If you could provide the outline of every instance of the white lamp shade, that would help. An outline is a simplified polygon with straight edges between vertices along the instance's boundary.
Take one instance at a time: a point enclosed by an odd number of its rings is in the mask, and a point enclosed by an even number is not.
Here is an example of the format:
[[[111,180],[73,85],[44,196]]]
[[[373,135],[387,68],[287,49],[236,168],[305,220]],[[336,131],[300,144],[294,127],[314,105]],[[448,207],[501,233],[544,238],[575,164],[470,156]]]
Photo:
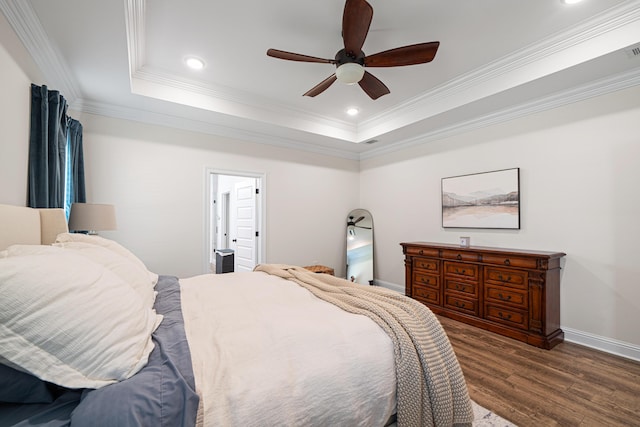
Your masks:
[[[336,70],[336,78],[340,81],[347,84],[354,84],[358,82],[363,78],[365,70],[360,64],[356,63],[346,63],[339,66]]]
[[[69,229],[75,231],[90,231],[113,230],[117,229],[114,205],[103,204],[73,203],[71,208],[69,220]]]

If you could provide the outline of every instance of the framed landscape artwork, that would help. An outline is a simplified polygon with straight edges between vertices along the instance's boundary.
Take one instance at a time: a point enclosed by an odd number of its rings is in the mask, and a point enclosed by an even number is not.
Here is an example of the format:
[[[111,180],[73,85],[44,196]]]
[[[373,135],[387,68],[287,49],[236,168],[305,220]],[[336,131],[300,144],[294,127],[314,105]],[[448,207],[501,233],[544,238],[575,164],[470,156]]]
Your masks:
[[[447,228],[516,229],[520,229],[520,202],[519,179],[519,168],[509,169],[444,178],[442,180],[442,227]]]

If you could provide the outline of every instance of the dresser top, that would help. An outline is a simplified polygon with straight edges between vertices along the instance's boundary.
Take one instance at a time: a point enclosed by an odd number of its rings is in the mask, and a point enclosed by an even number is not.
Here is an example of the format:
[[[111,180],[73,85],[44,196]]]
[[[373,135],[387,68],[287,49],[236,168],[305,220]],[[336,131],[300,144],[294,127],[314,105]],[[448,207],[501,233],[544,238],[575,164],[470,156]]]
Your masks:
[[[506,254],[515,254],[535,256],[547,258],[560,258],[565,256],[566,254],[562,252],[558,252],[534,250],[517,249],[480,246],[474,246],[464,247],[457,244],[426,242],[404,242],[399,244],[403,247],[404,252],[408,246],[413,247],[417,247],[432,248],[452,250],[463,252],[475,252],[479,251],[487,253]]]

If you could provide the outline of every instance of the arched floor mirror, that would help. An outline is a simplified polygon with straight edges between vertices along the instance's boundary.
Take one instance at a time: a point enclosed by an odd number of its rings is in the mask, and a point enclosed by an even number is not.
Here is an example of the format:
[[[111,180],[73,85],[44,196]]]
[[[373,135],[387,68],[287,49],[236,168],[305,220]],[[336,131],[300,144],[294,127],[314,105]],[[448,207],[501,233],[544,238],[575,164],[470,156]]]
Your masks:
[[[367,285],[373,285],[374,274],[373,261],[373,223],[372,216],[367,210],[361,209],[355,209],[349,213],[347,217],[346,240],[346,278],[357,283]]]

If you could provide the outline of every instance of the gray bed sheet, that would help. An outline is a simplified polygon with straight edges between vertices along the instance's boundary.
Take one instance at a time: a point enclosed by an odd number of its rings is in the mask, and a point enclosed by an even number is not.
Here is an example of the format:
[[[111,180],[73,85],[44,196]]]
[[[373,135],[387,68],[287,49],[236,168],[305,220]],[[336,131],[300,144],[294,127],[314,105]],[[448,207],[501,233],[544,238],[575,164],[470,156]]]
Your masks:
[[[189,427],[195,426],[199,399],[195,391],[195,383],[181,309],[180,286],[178,279],[172,276],[160,276],[156,288],[158,293],[154,307],[157,312],[164,315],[164,319],[153,335],[155,347],[150,355],[148,364],[134,376],[124,381],[98,389],[70,390],[46,383],[39,387],[40,393],[43,385],[51,394],[51,402],[27,403],[0,402],[0,427],[14,426],[19,427],[40,426],[52,427],[75,426],[120,427],[153,426]],[[15,401],[30,401],[22,396]]]

